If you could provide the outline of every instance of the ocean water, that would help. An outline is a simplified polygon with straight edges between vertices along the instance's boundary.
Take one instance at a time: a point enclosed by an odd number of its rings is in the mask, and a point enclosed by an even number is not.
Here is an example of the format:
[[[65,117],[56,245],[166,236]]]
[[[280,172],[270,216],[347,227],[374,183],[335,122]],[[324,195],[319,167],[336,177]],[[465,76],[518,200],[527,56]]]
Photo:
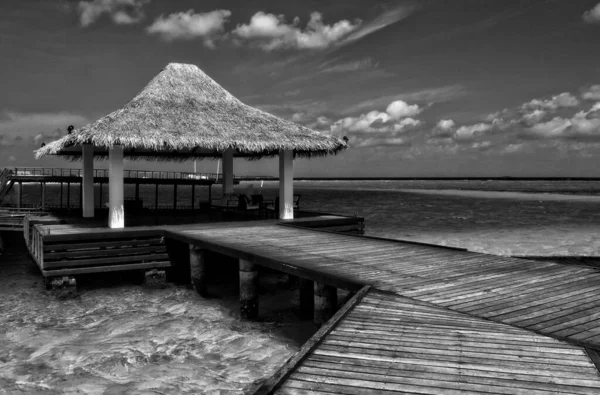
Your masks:
[[[283,279],[275,278],[263,284],[265,295],[261,296],[261,322],[250,323],[239,320],[235,283],[214,283],[214,298],[202,299],[186,286],[170,285],[165,289],[145,289],[127,279],[82,279],[79,298],[72,300],[55,300],[45,290],[35,264],[15,266],[18,256],[6,254],[0,258],[0,394],[175,394],[186,393],[231,394],[248,393],[294,353],[314,330],[309,322],[298,320],[290,308],[296,298]],[[471,250],[502,255],[598,255],[600,251],[600,182],[442,181],[297,181],[294,192],[301,195],[300,207],[305,210],[365,217],[368,235],[463,247]],[[277,182],[252,182],[235,186],[238,192],[259,191],[269,198],[277,196]],[[39,185],[25,185],[24,202],[35,202],[39,197]],[[172,205],[172,188],[160,188],[159,205]],[[140,188],[145,205],[154,206],[154,188]],[[191,196],[189,188],[179,188],[178,205],[189,205]],[[58,201],[60,194],[57,186],[48,186],[48,200]],[[72,202],[77,202],[77,189],[72,189]],[[206,200],[205,189],[195,195]],[[133,187],[125,192],[133,197]],[[214,186],[215,197],[219,188]]]

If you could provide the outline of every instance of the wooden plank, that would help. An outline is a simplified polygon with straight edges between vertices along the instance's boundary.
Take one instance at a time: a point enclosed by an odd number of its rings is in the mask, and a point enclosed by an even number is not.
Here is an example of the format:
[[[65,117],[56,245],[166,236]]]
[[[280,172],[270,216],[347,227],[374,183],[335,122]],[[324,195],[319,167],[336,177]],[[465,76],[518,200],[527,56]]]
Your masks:
[[[46,243],[44,246],[44,251],[57,251],[101,248],[120,247],[128,247],[126,246],[135,247],[149,245],[164,245],[164,242],[162,238],[152,238],[119,240],[111,241],[91,242],[59,244],[50,244]]]
[[[86,259],[67,261],[61,261],[45,262],[43,268],[45,270],[63,268],[68,268],[90,266],[99,266],[119,264],[125,264],[128,262],[133,262],[156,261],[168,260],[168,254],[164,253],[159,253],[157,254],[136,255],[130,256],[123,256],[102,258]]]
[[[96,273],[119,271],[137,270],[157,268],[166,268],[171,267],[171,263],[168,261],[157,261],[155,262],[139,263],[115,265],[88,267],[63,269],[43,270],[42,272],[44,277],[61,276]]]
[[[48,252],[44,253],[44,259],[46,262],[64,259],[72,260],[77,258],[88,257],[92,258],[95,257],[107,257],[123,255],[133,255],[159,253],[166,253],[166,245],[155,245],[153,246],[132,247],[124,248],[92,249],[57,252]]]
[[[359,291],[341,308],[333,315],[331,319],[316,332],[301,348],[297,353],[293,356],[269,379],[255,392],[255,395],[265,395],[273,393],[291,373],[295,367],[303,361],[322,341],[331,331],[352,309],[369,291],[371,287],[365,286]]]

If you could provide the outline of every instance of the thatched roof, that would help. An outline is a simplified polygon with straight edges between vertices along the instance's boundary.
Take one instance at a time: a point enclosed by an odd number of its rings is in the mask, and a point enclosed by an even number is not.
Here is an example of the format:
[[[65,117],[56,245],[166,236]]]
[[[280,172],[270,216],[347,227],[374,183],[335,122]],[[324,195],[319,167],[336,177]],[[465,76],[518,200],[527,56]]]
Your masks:
[[[81,157],[81,144],[94,144],[95,156],[106,157],[109,147],[122,144],[125,156],[131,159],[148,159],[181,160],[220,156],[228,148],[234,148],[235,156],[253,158],[277,155],[280,149],[294,150],[296,155],[305,157],[334,154],[346,148],[346,142],[339,138],[323,134],[244,104],[219,85],[195,65],[172,63],[162,70],[144,89],[122,108],[111,113],[106,116],[38,149],[35,154],[38,159],[47,155],[57,155],[73,159]]]

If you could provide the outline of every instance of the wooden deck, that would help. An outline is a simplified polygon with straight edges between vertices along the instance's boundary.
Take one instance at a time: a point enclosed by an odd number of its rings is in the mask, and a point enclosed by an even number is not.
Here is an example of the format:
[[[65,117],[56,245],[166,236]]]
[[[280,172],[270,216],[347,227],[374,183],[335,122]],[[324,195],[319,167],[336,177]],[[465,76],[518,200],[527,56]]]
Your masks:
[[[600,394],[600,381],[598,372],[587,351],[582,348],[507,325],[487,321],[382,291],[370,290],[360,295],[349,310],[335,317],[327,328],[316,335],[301,352],[258,390],[255,394],[405,394],[409,393],[424,394],[589,394]]]
[[[362,293],[365,286],[374,288],[361,300],[354,300],[354,304],[328,322],[329,329],[321,330],[302,352],[260,390],[259,394],[273,393],[274,388],[281,385],[276,394],[333,393],[353,394],[406,393],[441,394],[462,393],[547,394],[551,393],[600,394],[599,356],[596,350],[600,350],[600,272],[595,268],[502,257],[469,252],[465,250],[367,237],[358,237],[287,226],[258,224],[241,228],[203,229],[169,229],[165,236],[205,249],[214,251],[321,283]]]
[[[600,273],[596,268],[568,266],[550,262],[521,260],[433,246],[374,238],[343,235],[284,226],[257,226],[253,228],[234,228],[198,230],[167,231],[167,235],[202,247],[341,288],[355,290],[365,285],[396,293],[474,316],[526,329],[588,347],[600,349]]]

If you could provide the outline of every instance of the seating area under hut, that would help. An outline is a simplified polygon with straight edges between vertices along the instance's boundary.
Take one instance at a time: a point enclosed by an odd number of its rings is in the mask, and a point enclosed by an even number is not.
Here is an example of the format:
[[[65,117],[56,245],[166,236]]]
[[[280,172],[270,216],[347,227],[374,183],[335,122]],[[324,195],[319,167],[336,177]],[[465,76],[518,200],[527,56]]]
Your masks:
[[[73,130],[63,137],[47,144],[36,151],[36,158],[54,155],[70,160],[82,160],[82,217],[94,218],[94,159],[109,159],[109,176],[108,227],[113,228],[125,228],[124,185],[124,159],[158,161],[179,161],[222,158],[223,167],[222,184],[224,197],[233,194],[233,158],[259,159],[279,156],[279,177],[278,218],[283,219],[294,219],[295,196],[293,190],[293,158],[321,156],[335,154],[347,148],[346,140],[323,134],[244,104],[228,92],[195,65],[171,63],[166,67],[138,94],[126,105],[90,124]],[[251,205],[256,202],[246,202]]]

